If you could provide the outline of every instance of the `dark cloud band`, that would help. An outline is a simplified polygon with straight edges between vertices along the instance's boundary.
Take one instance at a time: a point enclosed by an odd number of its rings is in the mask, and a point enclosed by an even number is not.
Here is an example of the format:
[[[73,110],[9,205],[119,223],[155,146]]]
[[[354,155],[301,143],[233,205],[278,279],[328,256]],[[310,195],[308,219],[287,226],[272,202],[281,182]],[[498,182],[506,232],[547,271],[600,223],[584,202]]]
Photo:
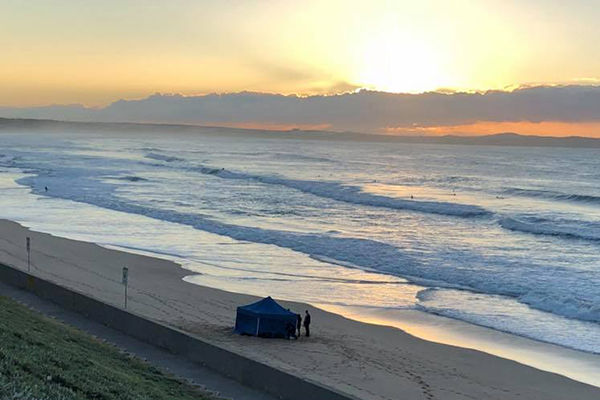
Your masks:
[[[445,93],[397,94],[362,90],[358,92],[327,96],[310,96],[306,97],[244,92],[228,94],[213,94],[197,96],[165,95],[157,94],[141,100],[120,100],[103,109],[91,109],[80,106],[55,106],[35,108],[0,108],[0,115],[5,117],[42,118],[88,121],[143,122],[199,124],[242,124],[246,123],[287,125],[292,126],[321,125],[333,130],[348,131],[378,132],[385,128],[447,126],[467,124],[479,121],[503,122],[512,121],[540,122],[544,121],[577,122],[600,122],[600,86],[544,86],[521,88],[510,92],[502,91],[490,91],[482,93]]]

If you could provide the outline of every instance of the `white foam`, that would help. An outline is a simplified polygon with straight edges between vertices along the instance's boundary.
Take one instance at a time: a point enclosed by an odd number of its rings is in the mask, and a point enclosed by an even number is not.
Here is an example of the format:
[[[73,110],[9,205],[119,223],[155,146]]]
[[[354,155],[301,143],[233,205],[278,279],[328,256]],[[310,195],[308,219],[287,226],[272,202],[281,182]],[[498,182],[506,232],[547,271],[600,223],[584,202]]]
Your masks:
[[[478,206],[456,203],[412,200],[394,198],[363,192],[361,188],[332,181],[317,181],[290,179],[282,177],[243,173],[219,168],[201,165],[185,165],[180,167],[224,179],[250,180],[269,185],[279,185],[314,195],[338,201],[360,205],[437,214],[461,217],[477,217],[489,215],[490,212]],[[154,153],[146,156],[153,159],[158,159]],[[172,157],[162,156],[170,160]]]

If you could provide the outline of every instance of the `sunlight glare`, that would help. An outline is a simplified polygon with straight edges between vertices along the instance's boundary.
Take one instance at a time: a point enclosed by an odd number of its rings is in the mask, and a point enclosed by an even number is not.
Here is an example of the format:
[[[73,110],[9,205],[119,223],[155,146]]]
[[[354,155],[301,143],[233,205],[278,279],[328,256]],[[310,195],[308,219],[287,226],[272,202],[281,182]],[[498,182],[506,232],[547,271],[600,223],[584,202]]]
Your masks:
[[[433,90],[444,86],[447,82],[440,67],[440,55],[426,42],[409,36],[387,33],[367,42],[362,48],[360,56],[357,82],[367,88],[392,92],[421,92]]]

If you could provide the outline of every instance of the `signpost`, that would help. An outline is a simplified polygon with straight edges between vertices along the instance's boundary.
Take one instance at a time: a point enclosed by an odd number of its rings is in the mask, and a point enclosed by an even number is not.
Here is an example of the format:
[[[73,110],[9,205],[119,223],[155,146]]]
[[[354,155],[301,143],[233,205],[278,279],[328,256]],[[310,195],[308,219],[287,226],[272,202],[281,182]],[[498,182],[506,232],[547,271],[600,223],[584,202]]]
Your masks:
[[[127,299],[128,279],[128,269],[127,267],[123,267],[122,282],[125,288],[125,295],[124,304],[124,308],[127,309]]]
[[[27,258],[28,268],[28,272],[30,272],[30,237],[27,237],[26,240]]]

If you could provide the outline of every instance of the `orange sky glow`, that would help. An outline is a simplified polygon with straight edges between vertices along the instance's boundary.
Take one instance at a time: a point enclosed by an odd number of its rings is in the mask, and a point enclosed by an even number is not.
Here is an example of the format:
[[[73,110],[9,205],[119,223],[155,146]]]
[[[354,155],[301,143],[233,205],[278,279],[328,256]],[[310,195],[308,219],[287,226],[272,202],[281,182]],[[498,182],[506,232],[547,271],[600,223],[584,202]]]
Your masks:
[[[396,128],[386,128],[382,129],[382,133],[393,135],[432,135],[439,136],[448,135],[471,136],[511,132],[525,135],[548,136],[560,137],[565,136],[582,136],[600,138],[600,122],[580,123],[576,123],[545,121],[537,123],[529,122],[497,122],[482,121],[469,124],[445,126],[436,126],[409,128],[404,127]]]

